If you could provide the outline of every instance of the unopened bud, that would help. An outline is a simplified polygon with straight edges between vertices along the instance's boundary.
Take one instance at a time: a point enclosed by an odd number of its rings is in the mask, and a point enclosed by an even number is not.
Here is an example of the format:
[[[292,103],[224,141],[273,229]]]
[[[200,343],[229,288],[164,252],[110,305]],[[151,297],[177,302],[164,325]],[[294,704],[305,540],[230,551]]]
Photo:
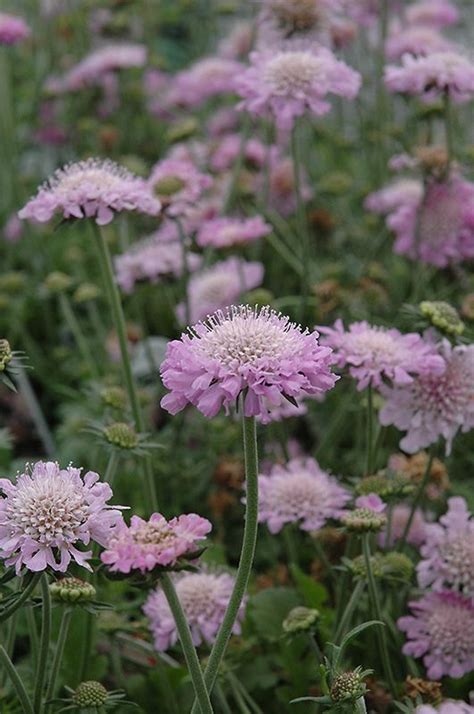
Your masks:
[[[3,372],[11,361],[13,357],[12,351],[8,340],[4,339],[0,339],[0,372]]]
[[[103,706],[107,701],[108,697],[108,693],[105,687],[100,683],[96,681],[85,681],[78,685],[78,686],[72,697],[72,700],[75,705],[80,708],[90,708]]]
[[[113,445],[126,450],[134,449],[138,444],[138,436],[131,426],[124,422],[116,422],[106,427],[104,431],[105,437],[108,442]]]
[[[72,281],[71,277],[64,273],[60,271],[54,271],[48,275],[44,283],[45,288],[51,293],[60,293],[65,291],[71,287]]]
[[[283,631],[287,634],[293,634],[313,629],[320,616],[319,610],[300,606],[292,609],[282,624]]]
[[[353,671],[346,672],[339,674],[334,680],[330,692],[332,700],[336,703],[349,702],[355,702],[366,693],[366,688],[364,678],[371,672],[367,671],[362,671],[362,667],[358,667]]]
[[[456,309],[448,303],[443,301],[423,301],[420,305],[420,310],[424,317],[428,319],[432,325],[445,334],[455,336],[463,333],[465,326]]]
[[[183,188],[185,184],[183,180],[176,176],[169,176],[163,178],[156,183],[154,187],[154,190],[157,196],[162,197],[170,197],[177,193]]]
[[[53,599],[67,603],[83,602],[92,600],[96,595],[96,590],[93,585],[78,578],[72,577],[66,577],[50,584],[49,589]]]
[[[386,515],[381,512],[376,512],[366,508],[357,508],[346,513],[341,517],[341,521],[347,530],[358,533],[375,532],[379,531],[386,525],[387,519]]]

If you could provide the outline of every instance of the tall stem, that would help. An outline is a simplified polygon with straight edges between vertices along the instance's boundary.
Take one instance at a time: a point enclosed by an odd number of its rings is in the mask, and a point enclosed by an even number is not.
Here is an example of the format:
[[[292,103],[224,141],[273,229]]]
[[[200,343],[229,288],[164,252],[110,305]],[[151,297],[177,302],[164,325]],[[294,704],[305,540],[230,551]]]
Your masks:
[[[192,639],[191,633],[184,613],[173,583],[169,575],[165,573],[161,579],[161,585],[175,622],[181,643],[188,670],[192,680],[196,697],[202,714],[213,714],[213,709],[205,683],[201,667]]]
[[[383,622],[381,608],[375,580],[371,565],[370,540],[370,534],[363,534],[362,541],[363,553],[366,567],[370,598],[373,612],[374,619]],[[388,686],[392,694],[396,695],[396,685],[392,671],[385,632],[385,628],[377,628],[376,634],[381,662]]]
[[[0,645],[0,662],[4,668],[10,679],[22,706],[24,714],[36,714],[32,704],[22,680],[18,674],[11,660],[5,650],[3,646]]]
[[[214,684],[243,599],[247,589],[255,553],[258,525],[258,459],[255,417],[244,417],[242,404],[243,437],[246,480],[246,505],[245,524],[241,554],[234,587],[220,628],[215,642],[212,648],[204,676],[209,692],[211,692]],[[197,714],[198,710],[195,702],[191,714]]]
[[[56,648],[51,669],[49,682],[46,693],[46,712],[49,708],[48,701],[54,697],[57,677],[59,673],[70,624],[73,610],[70,608],[66,608],[63,613],[57,640],[56,644]]]
[[[114,276],[110,252],[105,237],[95,222],[91,221],[94,230],[94,234],[99,252],[102,273],[105,286],[109,299],[114,324],[119,342],[123,371],[128,395],[136,430],[142,433],[144,424],[136,388],[133,377],[128,349],[125,320],[119,292]],[[149,458],[145,457],[143,461],[150,508],[154,511],[159,510],[153,471]]]
[[[233,206],[237,191],[240,174],[244,163],[245,151],[250,132],[251,125],[249,115],[245,113],[244,117],[243,128],[242,128],[238,155],[234,163],[228,191],[223,209],[224,216]]]
[[[373,456],[374,447],[373,440],[373,390],[372,385],[370,382],[367,389],[367,413],[366,436],[366,475],[371,475],[374,469]]]
[[[189,297],[189,269],[188,254],[186,240],[186,235],[181,220],[176,216],[175,221],[178,231],[182,253],[182,265],[184,288],[184,296],[185,318],[186,326],[189,326],[191,322],[191,315]]]
[[[291,148],[293,164],[296,207],[297,213],[298,236],[301,244],[302,272],[302,287],[300,311],[301,311],[301,322],[304,323],[304,321],[309,294],[310,282],[310,241],[306,213],[302,195],[301,184],[301,165],[297,132],[298,125],[296,122],[291,135]]]
[[[51,600],[47,575],[43,573],[40,581],[42,593],[42,621],[39,654],[35,677],[34,697],[33,702],[34,712],[37,714],[42,714],[43,708],[42,698],[49,655],[49,649],[51,629]]]
[[[350,624],[352,615],[360,600],[365,584],[363,580],[359,580],[353,590],[350,598],[338,622],[335,634],[333,639],[336,644],[340,643],[346,632]]]
[[[400,550],[404,549],[408,536],[416,511],[420,503],[430,478],[432,466],[435,454],[436,444],[433,444],[430,448],[428,460],[424,474],[412,503],[411,509],[400,540],[398,548]]]
[[[90,372],[93,376],[98,377],[99,375],[98,369],[95,361],[90,351],[88,343],[84,336],[81,328],[72,308],[68,297],[64,293],[60,293],[59,300],[65,320],[73,336],[83,360],[89,368]]]
[[[112,484],[114,477],[118,461],[118,453],[114,450],[111,454],[107,464],[103,479],[107,483]]]

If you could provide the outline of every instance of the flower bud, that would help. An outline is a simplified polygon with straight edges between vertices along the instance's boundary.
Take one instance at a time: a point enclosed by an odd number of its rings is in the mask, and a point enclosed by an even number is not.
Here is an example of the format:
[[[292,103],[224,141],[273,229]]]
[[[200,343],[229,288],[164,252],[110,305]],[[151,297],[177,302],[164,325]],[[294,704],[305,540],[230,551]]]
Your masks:
[[[66,577],[50,584],[49,588],[51,595],[54,600],[70,603],[89,601],[93,599],[96,595],[96,590],[93,585],[78,578],[72,577]]]
[[[107,701],[108,697],[108,693],[105,687],[100,683],[96,681],[85,681],[78,685],[78,686],[72,697],[73,703],[80,708],[90,708],[103,706]]]
[[[4,339],[0,339],[0,372],[3,372],[11,361],[13,357],[12,351],[8,340]]]
[[[300,632],[309,631],[313,629],[320,616],[318,609],[299,606],[292,609],[282,624],[283,631],[287,634],[295,634]]]
[[[367,495],[373,492],[385,500],[391,497],[406,496],[412,493],[415,488],[407,474],[397,473],[389,477],[383,470],[373,475],[366,476],[358,482],[355,488],[357,495]]]
[[[125,409],[127,402],[127,396],[125,391],[122,387],[116,386],[112,386],[106,388],[101,391],[100,396],[105,405],[112,408],[117,410],[121,410]]]
[[[429,322],[441,332],[447,335],[454,336],[462,334],[465,328],[463,321],[460,318],[457,310],[448,303],[443,301],[422,301],[419,306],[422,314]]]
[[[21,292],[24,288],[26,284],[26,274],[22,271],[10,271],[6,272],[0,276],[0,291],[3,291],[11,295],[17,293]]]
[[[394,552],[386,553],[383,559],[383,569],[386,576],[406,581],[410,581],[414,570],[414,565],[410,558],[402,553]]]
[[[134,449],[138,444],[138,436],[131,426],[124,422],[117,422],[107,426],[104,430],[104,434],[106,439],[109,443],[122,449],[129,450]]]
[[[167,132],[167,138],[170,143],[180,142],[186,140],[196,133],[198,129],[198,121],[193,117],[189,117],[177,122],[170,126]]]
[[[60,271],[54,271],[48,275],[44,283],[44,285],[47,291],[53,294],[60,293],[65,291],[70,288],[72,282],[72,278],[66,274]]]
[[[78,286],[73,295],[73,301],[78,304],[84,303],[95,300],[101,295],[101,291],[99,287],[92,283],[85,282]]]
[[[267,305],[271,305],[274,299],[273,293],[263,288],[258,288],[245,294],[245,303],[251,305],[262,306]]]
[[[157,196],[166,198],[172,196],[181,190],[184,186],[184,181],[176,176],[167,176],[158,181],[154,186],[154,190]]]
[[[375,532],[379,531],[386,525],[387,519],[386,515],[381,512],[375,512],[367,508],[357,508],[346,513],[341,517],[341,521],[347,530],[358,533]]]
[[[334,680],[330,690],[331,699],[336,703],[351,702],[355,702],[366,693],[366,688],[364,679],[369,673],[369,671],[362,671],[361,667],[357,667],[354,671],[345,672],[338,675]]]

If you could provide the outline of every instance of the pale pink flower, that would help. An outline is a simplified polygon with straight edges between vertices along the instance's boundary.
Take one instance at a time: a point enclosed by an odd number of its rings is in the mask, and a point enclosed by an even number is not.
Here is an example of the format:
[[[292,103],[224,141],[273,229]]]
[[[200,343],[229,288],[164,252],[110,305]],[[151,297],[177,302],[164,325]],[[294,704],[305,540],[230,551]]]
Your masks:
[[[253,24],[244,20],[233,25],[229,34],[221,40],[218,46],[218,55],[227,59],[236,60],[245,59],[252,48],[254,33]]]
[[[295,179],[293,160],[289,157],[279,158],[275,156],[270,162],[269,185],[269,202],[272,207],[284,216],[290,215],[296,208]],[[301,172],[301,196],[304,201],[308,201],[313,198],[314,192],[309,183],[307,173],[303,169]],[[261,191],[265,183],[265,178],[262,174],[258,188]]]
[[[421,200],[423,195],[423,185],[420,180],[407,178],[400,178],[381,189],[368,195],[364,203],[366,209],[375,213],[386,214],[391,213],[401,206],[412,205],[417,206]]]
[[[305,43],[309,46],[317,44],[329,46],[331,42],[330,28],[335,0],[263,0],[261,10],[257,19],[257,48],[262,49],[267,48],[278,49],[285,47],[291,47],[295,41]]]
[[[470,600],[452,592],[432,592],[425,595],[420,600],[409,603],[414,615],[401,617],[398,621],[398,626],[406,635],[408,640],[402,650],[404,654],[418,658],[422,657],[429,679],[438,680],[445,675],[458,679],[474,670],[474,607]]]
[[[272,227],[264,221],[262,217],[257,215],[246,219],[230,218],[225,217],[212,219],[202,224],[197,234],[196,240],[198,245],[202,247],[211,246],[218,248],[228,248],[247,244],[255,241],[268,235],[272,232]]]
[[[438,29],[455,24],[459,21],[460,14],[456,6],[447,0],[420,0],[407,7],[406,12],[406,20],[409,25],[421,25]]]
[[[148,182],[149,187],[161,200],[165,206],[168,216],[178,216],[184,214],[201,196],[212,184],[212,179],[209,175],[201,173],[189,159],[169,158],[156,163],[152,170]]]
[[[469,101],[474,94],[474,65],[466,56],[454,51],[445,51],[443,52],[434,52],[426,56],[414,57],[408,54],[403,56],[401,66],[388,65],[385,69],[385,82],[388,89],[393,92],[420,96],[425,100],[431,101],[448,93],[454,102],[461,103]]]
[[[386,42],[385,51],[386,57],[392,61],[399,60],[406,54],[417,56],[427,55],[436,52],[451,51],[454,47],[453,43],[448,40],[444,37],[434,28],[421,25],[419,26],[407,26],[399,27],[391,33]]]
[[[23,19],[18,16],[0,12],[0,45],[5,45],[10,46],[18,44],[28,38],[31,34],[31,30]]]
[[[466,702],[459,700],[445,700],[436,707],[427,704],[423,704],[416,707],[415,714],[474,714],[474,706],[470,706]]]
[[[235,79],[244,69],[244,65],[235,60],[217,56],[211,56],[199,60],[188,68],[177,73],[170,83],[170,89],[167,95],[166,101],[169,106],[173,105],[185,108],[193,108],[201,106],[204,102],[211,98],[227,94],[235,94]]]
[[[411,507],[403,503],[393,506],[391,514],[391,521],[389,538],[387,543],[386,531],[382,531],[378,537],[379,546],[393,547],[402,537],[411,512]],[[429,524],[424,515],[422,509],[416,508],[411,525],[406,537],[406,542],[418,548],[424,543],[427,537],[427,528]]]
[[[379,495],[374,493],[370,493],[368,494],[359,496],[355,501],[355,507],[358,508],[367,509],[373,511],[377,513],[381,513],[386,510],[386,506],[385,502],[381,499]]]
[[[123,43],[108,45],[93,51],[66,73],[61,81],[60,87],[63,92],[80,90],[84,87],[98,84],[105,76],[122,69],[145,66],[147,56],[147,50],[145,46],[140,44]]]
[[[3,228],[3,234],[5,239],[9,242],[14,243],[21,239],[23,232],[24,227],[22,222],[16,214],[12,214],[8,219]]]
[[[275,152],[275,147],[268,147],[257,138],[250,138],[242,144],[242,137],[237,133],[224,135],[213,151],[210,160],[210,168],[214,171],[224,171],[232,168],[240,153],[242,146],[244,150],[243,154],[246,165],[254,169],[259,169],[263,167],[270,152]]]
[[[0,500],[0,543],[1,555],[7,566],[15,565],[17,575],[23,567],[32,571],[42,571],[48,567],[64,573],[73,559],[80,566],[92,570],[87,562],[92,556],[92,550],[82,551],[78,546],[87,545],[92,541],[105,546],[114,528],[121,519],[120,511],[106,503],[113,495],[109,485],[99,481],[99,474],[89,471],[82,477],[80,469],[69,466],[62,470],[57,463],[39,461],[18,477],[15,484],[7,479],[0,479],[0,489],[6,496]]]

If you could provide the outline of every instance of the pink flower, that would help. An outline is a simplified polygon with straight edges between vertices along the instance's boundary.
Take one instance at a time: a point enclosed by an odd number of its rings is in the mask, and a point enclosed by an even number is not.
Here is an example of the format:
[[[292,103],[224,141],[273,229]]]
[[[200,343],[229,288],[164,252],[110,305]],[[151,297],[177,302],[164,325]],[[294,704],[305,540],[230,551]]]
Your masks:
[[[269,187],[269,201],[270,205],[283,215],[287,216],[294,212],[296,208],[294,166],[291,158],[287,157],[282,158],[272,157],[270,164]],[[308,201],[313,198],[314,192],[308,181],[306,173],[302,170],[301,181],[301,195],[304,201]],[[265,180],[262,175],[260,190],[262,189]]]
[[[455,678],[460,678],[474,669],[474,650],[472,646],[474,639],[474,607],[469,600],[453,592],[427,593],[420,600],[409,603],[414,615],[400,618],[397,623],[400,630],[406,633],[408,641],[403,648],[403,653],[417,658],[422,657],[429,679],[438,680],[445,675]]]
[[[196,239],[199,246],[203,247],[208,246],[212,246],[216,248],[228,248],[253,242],[261,238],[266,236],[272,232],[272,227],[264,221],[262,217],[257,215],[253,217],[245,219],[229,218],[224,217],[212,219],[204,223],[199,230]]]
[[[474,94],[474,64],[466,57],[454,51],[446,51],[442,52],[435,52],[426,56],[414,57],[410,55],[403,55],[401,67],[388,65],[385,70],[385,84],[390,91],[419,96],[426,100],[432,100],[442,96],[447,92],[455,102],[460,103],[467,102]]]
[[[161,405],[172,414],[179,412],[188,404],[192,404],[207,417],[214,417],[223,405],[227,411],[234,404],[241,393],[245,392],[243,409],[246,416],[261,416],[269,413],[265,403],[279,404],[282,396],[297,398],[323,393],[333,387],[337,377],[330,372],[331,349],[318,345],[318,332],[310,333],[267,307],[259,309],[242,305],[230,307],[226,312],[218,311],[204,323],[198,323],[186,334],[168,344],[166,357],[161,366],[162,381],[169,392],[162,400]]]
[[[60,81],[59,90],[63,92],[80,90],[84,87],[98,84],[104,77],[117,70],[135,67],[144,67],[147,57],[147,50],[145,46],[140,44],[123,43],[104,46],[92,52],[70,69]]]
[[[92,570],[86,561],[92,557],[92,551],[84,551],[77,548],[78,544],[88,545],[91,540],[103,545],[107,543],[111,533],[121,518],[120,511],[106,504],[113,495],[109,484],[99,482],[98,473],[88,472],[82,478],[80,469],[69,466],[62,470],[57,463],[39,461],[17,478],[16,485],[7,479],[0,479],[0,488],[6,496],[0,500],[0,543],[1,555],[7,566],[14,565],[18,574],[23,566],[32,571],[43,571],[49,566],[56,571],[65,572],[72,560],[83,567]]]
[[[379,414],[380,422],[386,426],[392,424],[406,433],[399,446],[408,453],[414,453],[421,449],[437,442],[441,436],[446,440],[446,452],[450,453],[452,442],[459,430],[466,432],[474,427],[474,345],[453,347],[445,340],[439,347],[439,352],[445,361],[446,367],[443,373],[421,372],[410,384],[389,388],[384,386],[383,393],[387,400]]]
[[[114,530],[104,552],[101,555],[101,560],[113,571],[128,573],[132,570],[148,571],[160,566],[168,567],[173,566],[184,556],[191,558],[198,551],[199,541],[203,540],[212,529],[211,523],[206,519],[194,514],[181,515],[168,521],[159,513],[153,513],[148,522],[137,516],[132,516],[130,527],[123,520]]]
[[[229,574],[203,571],[198,573],[186,573],[174,576],[174,582],[177,594],[190,628],[194,645],[198,646],[204,642],[209,645],[213,643],[220,627],[234,586],[234,578]],[[157,588],[148,597],[143,609],[150,622],[150,628],[154,637],[155,648],[159,651],[165,651],[174,645],[179,638],[174,620],[165,597],[161,589]],[[233,634],[241,634],[241,622],[244,615],[246,600],[244,599],[240,607],[238,616],[232,630]]]
[[[436,29],[422,25],[416,26],[400,27],[390,35],[386,42],[385,53],[388,59],[393,60],[400,60],[406,54],[417,56],[428,55],[434,52],[438,52],[451,51],[455,45],[442,36]]]
[[[5,45],[10,46],[18,44],[29,37],[32,32],[26,23],[21,17],[0,12],[0,45]]]
[[[167,214],[171,216],[177,216],[186,212],[212,184],[212,179],[209,175],[201,173],[192,162],[186,159],[168,158],[155,164],[148,180],[148,186],[161,199],[167,210]]]
[[[218,55],[226,59],[235,60],[246,58],[252,47],[254,31],[251,22],[245,21],[234,23],[230,32],[219,44],[218,49]]]
[[[185,108],[193,108],[201,106],[208,99],[222,95],[235,93],[235,81],[237,76],[243,72],[244,65],[234,60],[216,56],[212,56],[199,60],[188,68],[176,74],[170,83],[170,90],[167,96],[166,101],[169,106],[179,106]]]
[[[3,233],[4,237],[8,242],[15,243],[20,240],[23,234],[23,225],[21,221],[16,214],[12,214],[8,219],[3,228]]]
[[[232,305],[244,293],[261,285],[264,273],[264,266],[258,262],[247,262],[236,257],[230,257],[229,259],[217,263],[205,270],[192,276],[188,283],[188,297],[190,308],[190,319],[193,324],[213,313]],[[180,303],[175,310],[180,323],[185,324],[185,308],[184,303]]]
[[[266,48],[279,49],[283,47],[290,47],[297,42],[303,42],[308,45],[329,45],[331,41],[330,27],[332,16],[331,11],[336,3],[332,0],[263,0],[261,10],[257,20],[258,24],[257,41],[258,48]]]
[[[374,493],[369,493],[369,494],[360,496],[355,500],[355,504],[356,508],[360,508],[367,509],[373,511],[377,513],[383,513],[386,509],[386,505],[379,495]]]
[[[411,507],[405,504],[397,504],[392,509],[391,518],[390,535],[387,543],[386,531],[382,531],[378,537],[379,546],[386,546],[389,548],[393,547],[396,542],[400,540],[404,533],[407,522],[411,512]],[[410,544],[418,548],[425,542],[427,535],[427,531],[428,523],[421,509],[416,509],[406,540]]]
[[[213,171],[219,172],[231,169],[240,153],[242,142],[241,134],[235,133],[224,135],[213,152],[210,161],[210,166]],[[270,151],[275,151],[275,147],[267,147],[257,138],[249,138],[244,145],[244,161],[253,168],[258,169],[263,167]]]
[[[459,21],[459,11],[454,5],[446,0],[420,0],[406,8],[406,20],[409,25],[413,25],[417,24],[438,29],[455,24]]]
[[[96,224],[103,225],[111,222],[116,212],[135,210],[147,214],[155,216],[160,212],[161,204],[150,192],[145,182],[135,176],[126,169],[109,160],[91,159],[70,164],[56,171],[52,178],[40,187],[37,194],[17,213],[20,218],[42,223],[50,220],[59,211],[65,219],[76,218],[95,218]]]
[[[427,704],[423,704],[416,707],[415,714],[474,714],[474,707],[469,705],[465,702],[460,700],[444,700],[437,708]]]
[[[429,524],[426,529],[426,540],[421,550],[422,559],[417,567],[419,586],[425,588],[429,586],[438,591],[449,589],[457,591],[466,597],[471,598],[474,605],[474,519],[469,512],[465,499],[460,497],[453,497],[448,500],[448,512],[439,519],[439,523]]]
[[[444,369],[444,361],[436,352],[435,348],[415,333],[402,334],[398,330],[369,325],[366,321],[351,324],[348,331],[345,331],[342,321],[338,319],[333,328],[319,327],[322,334],[321,343],[330,346],[333,350],[339,367],[349,366],[349,373],[358,383],[357,387],[359,391],[370,385],[379,388],[388,380],[396,385],[404,385],[412,383],[414,375],[427,371],[441,373]]]
[[[114,260],[117,282],[125,293],[131,293],[137,282],[146,281],[157,283],[168,277],[180,277],[183,273],[183,250],[180,242],[162,242],[153,235],[132,245],[130,249],[121,255],[116,256]],[[188,251],[187,256],[187,271],[197,270],[202,260],[198,254]]]
[[[237,78],[236,84],[238,93],[243,99],[239,107],[253,115],[274,118],[278,127],[283,130],[291,130],[296,119],[307,111],[317,116],[326,114],[331,108],[326,96],[331,93],[353,99],[358,93],[361,82],[360,75],[343,62],[337,60],[331,52],[323,47],[315,51],[309,49],[255,52],[250,54],[251,66]]]
[[[423,186],[421,181],[415,179],[401,178],[381,189],[368,195],[365,201],[364,205],[366,209],[375,213],[385,214],[394,212],[399,207],[412,204],[417,206],[421,200],[423,195]]]
[[[339,518],[346,504],[350,499],[350,493],[338,484],[337,480],[321,469],[317,461],[311,458],[290,460],[285,466],[275,465],[268,475],[259,475],[260,500],[259,513],[259,522],[265,522],[271,534],[278,533],[286,523],[297,523],[303,531],[316,531],[323,527],[327,521],[333,518]]]

